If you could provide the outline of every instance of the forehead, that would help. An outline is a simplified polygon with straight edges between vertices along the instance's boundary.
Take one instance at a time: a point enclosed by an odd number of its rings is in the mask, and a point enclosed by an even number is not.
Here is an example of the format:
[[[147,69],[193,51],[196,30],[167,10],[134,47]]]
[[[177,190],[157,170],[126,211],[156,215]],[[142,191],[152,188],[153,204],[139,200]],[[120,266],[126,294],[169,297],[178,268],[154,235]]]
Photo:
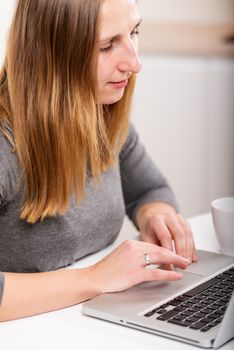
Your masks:
[[[109,36],[120,34],[126,30],[133,29],[132,27],[137,24],[140,19],[140,15],[137,4],[137,0],[104,0],[101,10],[100,17],[100,40],[104,39]]]

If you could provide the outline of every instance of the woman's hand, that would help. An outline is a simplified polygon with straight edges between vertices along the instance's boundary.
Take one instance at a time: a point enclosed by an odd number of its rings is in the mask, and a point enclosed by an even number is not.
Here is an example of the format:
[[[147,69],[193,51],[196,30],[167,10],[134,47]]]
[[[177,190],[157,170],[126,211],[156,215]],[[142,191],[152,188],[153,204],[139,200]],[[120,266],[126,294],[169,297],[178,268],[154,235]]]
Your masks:
[[[158,246],[154,244],[132,240],[128,240],[119,245],[116,249],[96,264],[88,268],[89,272],[89,279],[91,284],[92,282],[100,293],[116,292],[124,290],[145,281],[174,281],[182,278],[183,274],[177,271],[170,271],[157,268],[148,268],[145,259],[145,254],[147,253],[150,259],[150,264],[163,265],[172,264],[181,269],[185,269],[188,265],[188,260],[182,257],[177,255],[169,250]]]
[[[165,203],[156,202],[145,205],[138,210],[137,217],[137,222],[140,230],[140,234],[142,241],[149,242],[165,248],[189,260],[189,263],[197,261],[197,257],[192,232],[188,223],[181,215],[175,212],[174,208]]]

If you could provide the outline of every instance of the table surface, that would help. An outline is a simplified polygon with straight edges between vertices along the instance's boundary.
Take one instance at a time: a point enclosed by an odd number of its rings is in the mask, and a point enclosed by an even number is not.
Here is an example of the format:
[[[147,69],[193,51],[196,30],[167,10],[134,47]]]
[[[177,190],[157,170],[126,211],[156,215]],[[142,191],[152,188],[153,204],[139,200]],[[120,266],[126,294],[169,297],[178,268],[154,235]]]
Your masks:
[[[79,349],[80,345],[87,349],[103,350],[111,348],[113,350],[122,348],[123,349],[146,350],[164,349],[183,350],[198,349],[197,347],[143,332],[86,316],[82,314],[82,304],[64,309],[44,314],[13,321],[5,322],[0,323],[0,348],[4,350],[41,350],[54,349],[58,350],[65,349]],[[197,248],[210,251],[219,252],[219,246],[215,236],[210,213],[188,219],[194,234],[195,241]],[[137,238],[137,232],[131,223],[126,219],[122,229],[118,238],[112,245],[98,253],[83,259],[76,263],[73,267],[84,267],[98,260],[104,256],[122,241],[131,238]],[[230,350],[234,348],[234,339],[223,346],[221,350]]]

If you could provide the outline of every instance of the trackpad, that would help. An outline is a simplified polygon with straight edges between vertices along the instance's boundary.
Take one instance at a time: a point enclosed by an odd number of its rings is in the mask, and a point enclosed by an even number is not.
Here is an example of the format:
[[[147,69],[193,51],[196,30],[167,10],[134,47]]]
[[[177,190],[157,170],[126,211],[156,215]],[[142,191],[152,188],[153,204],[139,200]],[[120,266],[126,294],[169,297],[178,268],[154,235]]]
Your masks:
[[[139,285],[132,288],[132,289],[137,290],[135,289],[140,290],[148,295],[152,293],[157,295],[164,296],[170,296],[186,288],[191,286],[205,277],[201,274],[197,274],[189,272],[183,271],[183,277],[182,279],[177,281],[163,282],[158,281],[154,282],[145,282]]]

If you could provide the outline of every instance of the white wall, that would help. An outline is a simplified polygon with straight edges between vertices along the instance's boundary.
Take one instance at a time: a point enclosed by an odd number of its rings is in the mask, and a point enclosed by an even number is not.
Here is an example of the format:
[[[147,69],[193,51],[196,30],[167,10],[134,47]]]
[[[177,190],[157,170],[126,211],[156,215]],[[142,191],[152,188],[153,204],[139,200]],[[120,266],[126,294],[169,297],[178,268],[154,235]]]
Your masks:
[[[14,10],[15,4],[15,0],[0,0],[0,65],[1,65],[4,59],[6,46],[6,42],[7,34],[11,21]]]
[[[143,69],[138,78],[132,117],[142,140],[152,158],[167,177],[177,196],[182,213],[187,217],[209,211],[211,200],[219,197],[234,195],[234,159],[233,155],[234,145],[233,133],[234,129],[234,102],[233,98],[234,84],[234,60],[221,58],[187,57],[142,55]]]
[[[172,21],[199,22],[212,23],[233,22],[234,14],[234,0],[138,0],[139,6],[143,16],[145,20]]]

